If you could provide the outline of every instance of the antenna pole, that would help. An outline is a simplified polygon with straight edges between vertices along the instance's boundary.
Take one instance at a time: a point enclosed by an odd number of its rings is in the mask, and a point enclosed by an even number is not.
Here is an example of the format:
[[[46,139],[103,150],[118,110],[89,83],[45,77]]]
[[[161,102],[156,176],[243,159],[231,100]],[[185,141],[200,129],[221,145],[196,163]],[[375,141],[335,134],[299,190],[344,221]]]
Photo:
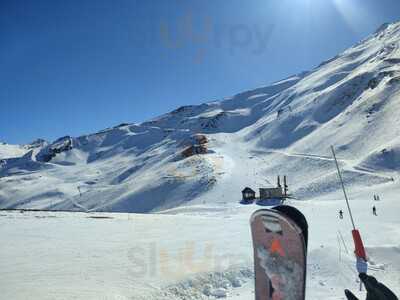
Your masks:
[[[354,230],[356,229],[354,222],[354,221],[349,203],[349,201],[345,188],[342,176],[340,170],[338,162],[336,156],[335,151],[333,146],[331,146],[332,153],[334,158],[338,174],[341,184],[344,195],[349,213],[352,225]]]

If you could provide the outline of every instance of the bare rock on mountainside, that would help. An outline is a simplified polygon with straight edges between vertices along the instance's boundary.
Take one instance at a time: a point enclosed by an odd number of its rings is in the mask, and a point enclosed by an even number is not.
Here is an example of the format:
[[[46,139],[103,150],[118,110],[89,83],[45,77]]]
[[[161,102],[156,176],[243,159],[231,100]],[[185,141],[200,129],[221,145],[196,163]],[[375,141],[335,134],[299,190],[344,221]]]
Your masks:
[[[69,135],[64,137],[60,138],[51,144],[41,150],[36,156],[36,160],[39,161],[44,162],[48,162],[58,154],[68,151],[72,149],[72,143],[73,145],[72,139]]]

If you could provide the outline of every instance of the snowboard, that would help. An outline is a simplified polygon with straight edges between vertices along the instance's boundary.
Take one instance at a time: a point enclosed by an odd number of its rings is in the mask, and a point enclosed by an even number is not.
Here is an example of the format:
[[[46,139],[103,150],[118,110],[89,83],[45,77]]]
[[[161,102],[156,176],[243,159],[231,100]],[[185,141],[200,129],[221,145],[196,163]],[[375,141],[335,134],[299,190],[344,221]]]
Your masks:
[[[253,213],[250,220],[254,252],[255,294],[255,300],[276,300],[280,299],[291,300],[305,300],[306,262],[308,235],[308,227],[306,219],[302,213],[292,206],[282,205],[269,209],[261,209]]]

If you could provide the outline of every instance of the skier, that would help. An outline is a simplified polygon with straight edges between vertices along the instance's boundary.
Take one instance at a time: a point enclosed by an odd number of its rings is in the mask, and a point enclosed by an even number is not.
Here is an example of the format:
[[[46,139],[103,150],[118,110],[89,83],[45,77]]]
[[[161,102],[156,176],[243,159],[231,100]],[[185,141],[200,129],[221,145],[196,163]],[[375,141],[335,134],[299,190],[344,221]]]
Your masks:
[[[377,207],[373,206],[372,211],[373,211],[373,215],[377,216],[376,208]]]
[[[395,294],[387,287],[383,284],[379,282],[372,276],[366,275],[368,267],[367,262],[361,258],[357,258],[356,268],[359,273],[359,277],[363,283],[367,291],[367,300],[398,300]],[[346,289],[345,294],[348,300],[358,300],[358,298],[354,296],[352,292]]]
[[[343,219],[343,212],[341,209],[339,212],[339,218],[342,219]]]

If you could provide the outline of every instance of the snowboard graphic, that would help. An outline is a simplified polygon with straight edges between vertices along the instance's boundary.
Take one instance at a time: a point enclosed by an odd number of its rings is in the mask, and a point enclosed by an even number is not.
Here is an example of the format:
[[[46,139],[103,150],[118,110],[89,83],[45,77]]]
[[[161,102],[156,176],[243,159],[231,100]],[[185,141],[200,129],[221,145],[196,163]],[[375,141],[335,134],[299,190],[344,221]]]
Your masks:
[[[306,266],[307,243],[308,233],[308,226],[305,217],[295,208],[288,206],[279,206],[272,209],[262,209],[255,212],[250,218],[254,252],[255,290],[256,300],[276,300],[280,299],[291,300],[305,300]]]

